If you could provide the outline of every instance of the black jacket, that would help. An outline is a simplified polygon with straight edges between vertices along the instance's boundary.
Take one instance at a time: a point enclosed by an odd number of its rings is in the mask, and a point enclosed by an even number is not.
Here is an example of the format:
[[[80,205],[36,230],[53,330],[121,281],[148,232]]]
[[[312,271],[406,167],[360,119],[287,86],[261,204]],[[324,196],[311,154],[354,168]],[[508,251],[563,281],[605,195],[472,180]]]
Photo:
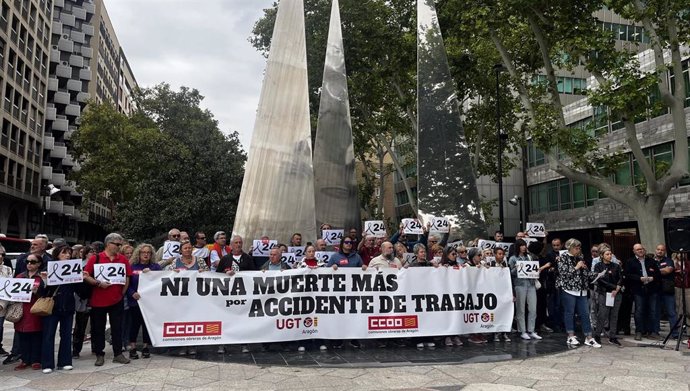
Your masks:
[[[654,277],[654,281],[647,284],[643,284],[640,279],[643,275],[640,261],[639,261],[634,257],[629,259],[625,262],[624,271],[626,290],[629,290],[631,294],[638,295],[657,293],[659,290],[659,284],[661,277],[661,275],[656,261],[649,257],[645,257],[645,268],[649,277]]]
[[[598,262],[594,268],[594,273],[597,275],[603,271],[607,272],[600,278],[596,281],[596,288],[597,292],[605,294],[605,293],[614,291],[618,286],[622,286],[623,282],[623,274],[620,265],[612,262],[606,264],[603,262]]]
[[[229,270],[241,271],[256,270],[254,261],[252,257],[246,253],[243,252],[240,257],[239,262],[236,262],[231,253],[226,255],[221,258],[216,269],[217,272],[224,273]]]

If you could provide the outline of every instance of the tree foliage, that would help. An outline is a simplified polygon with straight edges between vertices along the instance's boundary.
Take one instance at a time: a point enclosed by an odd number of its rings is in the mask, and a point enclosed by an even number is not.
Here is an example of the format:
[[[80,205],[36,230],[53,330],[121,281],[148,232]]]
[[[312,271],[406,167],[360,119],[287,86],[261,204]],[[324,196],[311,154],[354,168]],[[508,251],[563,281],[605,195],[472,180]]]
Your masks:
[[[106,193],[116,209],[111,229],[118,229],[137,239],[153,238],[173,227],[191,231],[200,230],[211,232],[221,229],[228,230],[233,222],[243,177],[243,168],[246,156],[242,149],[236,132],[226,135],[220,131],[212,113],[199,107],[204,97],[196,90],[184,87],[175,92],[165,83],[142,90],[137,97],[138,112],[128,117],[107,105],[90,104],[79,129],[73,136],[74,156],[82,168],[73,175],[81,192],[90,200]]]

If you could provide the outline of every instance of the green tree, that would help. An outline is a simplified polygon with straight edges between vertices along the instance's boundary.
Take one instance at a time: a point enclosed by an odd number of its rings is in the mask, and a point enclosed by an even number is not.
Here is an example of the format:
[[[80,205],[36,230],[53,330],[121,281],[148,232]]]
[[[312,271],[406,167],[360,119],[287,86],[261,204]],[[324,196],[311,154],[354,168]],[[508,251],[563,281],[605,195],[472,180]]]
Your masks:
[[[684,105],[687,90],[681,77],[675,77],[672,86],[666,76],[669,70],[676,75],[682,75],[681,44],[690,39],[690,25],[686,1],[651,0],[647,1],[587,0],[574,3],[570,1],[515,0],[481,1],[443,0],[438,4],[447,39],[452,45],[451,53],[472,52],[484,68],[498,57],[507,70],[511,89],[520,103],[513,108],[515,119],[512,123],[521,125],[518,129],[546,154],[551,169],[568,178],[597,188],[608,197],[627,206],[636,214],[642,242],[648,246],[664,242],[662,210],[671,190],[688,172],[688,138]],[[608,107],[614,119],[624,123],[625,145],[620,148],[613,148],[599,141],[592,129],[574,129],[566,126],[562,103],[558,93],[555,69],[572,69],[581,65],[596,78],[599,86],[587,92],[591,105]],[[644,155],[635,125],[636,119],[647,117],[656,105],[668,109],[673,121],[674,159],[661,173],[650,164]],[[622,49],[617,45],[613,34],[602,29],[593,12],[607,7],[625,18],[643,24],[653,50],[655,63],[652,70],[641,70],[633,51]],[[612,176],[630,151],[639,165],[645,183],[640,187],[615,183]],[[546,82],[539,84],[532,82],[537,72],[546,75]],[[656,103],[649,97],[659,97]]]
[[[233,222],[244,172],[243,168],[246,156],[242,149],[236,132],[226,135],[220,131],[212,113],[199,107],[203,98],[197,90],[184,87],[174,92],[167,83],[140,91],[137,101],[138,112],[130,117],[118,113],[110,106],[90,104],[81,126],[74,136],[75,158],[81,163],[81,170],[75,174],[79,188],[88,197],[105,193],[110,196],[116,213],[112,228],[120,230],[137,239],[155,238],[173,227],[191,231],[202,230],[210,234],[217,230],[229,230]]]

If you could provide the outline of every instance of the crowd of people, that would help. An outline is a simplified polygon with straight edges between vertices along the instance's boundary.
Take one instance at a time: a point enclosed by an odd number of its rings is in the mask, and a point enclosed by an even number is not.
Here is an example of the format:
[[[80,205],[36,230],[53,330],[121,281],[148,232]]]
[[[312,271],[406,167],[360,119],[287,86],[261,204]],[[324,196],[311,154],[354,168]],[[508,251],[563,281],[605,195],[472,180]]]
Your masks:
[[[139,305],[138,282],[140,273],[161,270],[212,272],[230,275],[253,270],[286,270],[290,268],[366,268],[449,267],[506,268],[510,271],[515,307],[514,325],[521,340],[542,340],[544,333],[565,332],[568,346],[581,344],[575,332],[578,323],[584,338],[584,345],[601,348],[602,337],[614,346],[621,346],[618,335],[631,335],[631,315],[634,307],[635,339],[660,339],[660,322],[664,313],[672,327],[671,335],[678,338],[679,329],[673,327],[682,302],[683,287],[690,288],[690,263],[679,254],[668,256],[664,244],[659,244],[651,256],[641,244],[633,245],[633,258],[621,260],[614,255],[610,245],[603,243],[591,247],[589,257],[583,254],[582,245],[576,238],[562,242],[560,238],[531,238],[519,231],[510,247],[479,248],[479,239],[447,244],[447,234],[406,235],[402,227],[389,238],[361,235],[356,228],[345,231],[338,244],[329,246],[324,239],[302,244],[302,234],[295,233],[288,244],[278,244],[269,250],[267,256],[253,256],[245,250],[243,238],[236,235],[229,238],[222,230],[213,234],[213,243],[208,243],[204,232],[196,232],[192,237],[186,232],[171,228],[166,239],[179,244],[179,252],[172,255],[147,243],[134,246],[117,233],[108,234],[102,242],[70,246],[62,239],[56,239],[50,244],[46,235],[38,235],[32,241],[30,251],[16,258],[16,264],[1,261],[0,276],[34,279],[31,302],[22,304],[22,316],[15,324],[15,335],[10,353],[2,348],[2,326],[11,303],[0,301],[0,355],[7,355],[2,364],[18,363],[16,370],[30,368],[49,373],[56,369],[72,370],[74,359],[79,359],[90,328],[91,351],[96,357],[95,366],[104,365],[106,342],[106,323],[110,324],[110,338],[114,362],[126,364],[134,359],[151,357],[151,341]],[[394,340],[393,344],[413,343],[418,349],[433,348],[438,344],[461,347],[464,343],[511,342],[511,332],[489,334],[455,335]],[[48,261],[78,259],[83,261],[83,283],[48,286],[46,273]],[[95,264],[118,263],[124,265],[126,284],[112,284],[97,278],[94,273]],[[322,350],[342,348],[343,341],[315,340],[281,344],[284,348],[305,351],[309,345]],[[54,298],[53,312],[45,317],[31,313],[32,306],[42,297]],[[524,264],[538,262],[538,277],[525,278],[520,272]],[[283,254],[294,248],[303,249],[297,262],[289,265],[281,259]],[[196,347],[183,347],[176,352],[181,355],[196,355]],[[329,259],[316,259],[318,251],[331,251]],[[496,232],[493,241],[504,242],[503,232]],[[240,345],[243,353],[251,351],[248,345]],[[359,341],[350,340],[350,346],[360,347]],[[218,346],[218,353],[225,353],[227,346]],[[56,335],[60,338],[55,361]],[[381,347],[386,346],[386,340],[375,340]],[[0,260],[4,259],[5,251],[0,246]],[[262,344],[262,350],[270,349],[270,345]],[[332,228],[324,225],[321,230]]]

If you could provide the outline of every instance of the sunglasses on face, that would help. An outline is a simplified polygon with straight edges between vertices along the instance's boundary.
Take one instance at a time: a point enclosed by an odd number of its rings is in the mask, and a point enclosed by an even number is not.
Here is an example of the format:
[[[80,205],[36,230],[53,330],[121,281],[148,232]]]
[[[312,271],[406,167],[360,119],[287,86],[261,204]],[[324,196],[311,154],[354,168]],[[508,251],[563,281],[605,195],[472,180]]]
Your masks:
[[[206,240],[206,237],[198,237],[199,240]]]
[[[27,264],[34,265],[39,263],[39,261],[35,260],[27,260]]]

